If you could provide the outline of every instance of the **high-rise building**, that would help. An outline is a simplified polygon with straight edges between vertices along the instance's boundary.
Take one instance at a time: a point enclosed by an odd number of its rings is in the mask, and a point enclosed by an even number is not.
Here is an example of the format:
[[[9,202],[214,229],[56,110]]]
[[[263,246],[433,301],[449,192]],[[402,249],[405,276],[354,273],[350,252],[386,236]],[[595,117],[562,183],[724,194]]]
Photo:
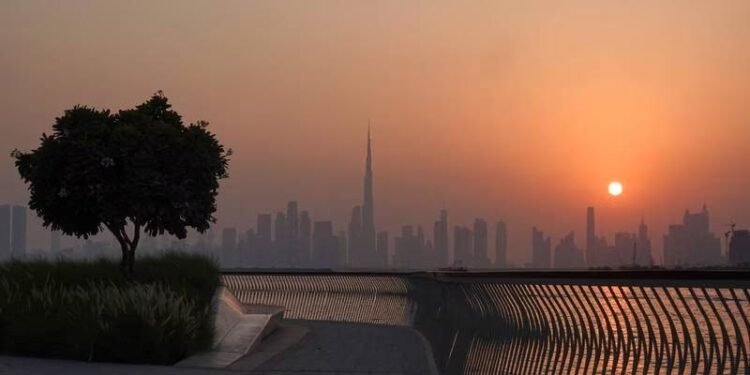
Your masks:
[[[373,185],[372,152],[370,130],[368,126],[367,143],[367,150],[364,181],[362,212],[362,232],[361,245],[363,253],[363,259],[366,266],[371,266],[376,263],[376,234],[374,214],[375,210],[374,204]]]
[[[389,235],[387,231],[378,232],[377,241],[377,248],[379,263],[375,266],[382,268],[388,267],[390,258],[389,253]]]
[[[440,212],[440,216],[439,220],[434,222],[433,240],[435,255],[435,266],[440,267],[446,267],[449,263],[449,249],[448,226],[448,214],[447,210],[443,209]]]
[[[735,265],[750,266],[750,231],[746,230],[732,230],[729,245],[728,256],[730,264]]]
[[[337,237],[333,233],[333,223],[330,221],[316,221],[314,224],[312,238],[314,266],[322,268],[329,267],[334,267],[338,263],[338,259],[337,255],[339,246]]]
[[[635,264],[641,266],[646,266],[648,267],[653,265],[652,247],[651,242],[648,231],[648,228],[643,219],[642,219],[638,229],[638,234],[636,242],[636,255]]]
[[[495,268],[507,268],[507,229],[506,224],[502,221],[498,221],[496,224],[495,249]]]
[[[274,225],[274,253],[272,257],[272,264],[276,266],[288,266],[288,237],[288,229],[286,217],[283,212],[278,212],[275,218]]]
[[[545,237],[543,232],[534,227],[532,230],[532,257],[531,268],[549,268],[551,261],[551,242],[549,237]]]
[[[614,261],[616,265],[625,266],[629,266],[635,264],[637,261],[637,246],[636,237],[634,234],[625,232],[615,233],[614,242]]]
[[[221,257],[222,263],[225,267],[229,267],[236,266],[237,261],[236,257],[237,249],[237,232],[236,228],[224,228],[222,234]]]
[[[286,217],[287,231],[286,248],[284,252],[286,255],[285,263],[290,266],[298,266],[300,262],[299,245],[298,239],[299,233],[298,203],[295,201],[290,201],[287,205]]]
[[[351,216],[348,228],[347,261],[348,266],[353,267],[361,267],[365,266],[367,262],[365,258],[367,257],[364,242],[364,232],[362,224],[362,211],[361,206],[354,206],[351,211]]]
[[[257,234],[254,229],[251,228],[245,231],[244,242],[244,247],[240,249],[241,256],[241,262],[243,267],[259,267],[258,239]]]
[[[487,223],[484,219],[476,218],[473,225],[473,267],[480,268],[489,268],[490,262],[488,255],[488,234]]]
[[[299,242],[300,266],[305,267],[309,266],[311,254],[312,234],[312,223],[308,211],[302,211],[300,215],[299,224]]]
[[[574,233],[571,232],[563,238],[555,248],[554,263],[555,268],[565,268],[569,269],[574,268],[581,268],[585,267],[585,263],[583,253],[583,251],[576,247]]]
[[[24,258],[26,254],[27,246],[26,238],[27,234],[26,227],[27,223],[26,212],[26,208],[21,206],[13,206],[12,211],[12,236],[11,241],[12,257],[20,259]]]
[[[9,205],[0,205],[0,261],[10,258],[11,254],[11,211]]]
[[[679,225],[671,225],[668,232],[664,237],[664,264],[669,266],[680,265],[713,265],[722,263],[721,247],[721,243],[719,238],[709,231],[709,213],[705,205],[701,212],[693,214],[688,211],[686,211],[683,217],[683,223]]]
[[[393,266],[399,268],[413,269],[420,268],[423,257],[424,236],[421,228],[415,233],[413,225],[406,225],[402,227],[400,236],[396,236],[394,240],[394,247]]]
[[[272,229],[272,216],[269,214],[259,214],[257,217],[256,232],[257,243],[256,241],[257,260],[255,262],[255,266],[267,267],[272,265],[273,244]]]
[[[586,238],[585,249],[585,255],[586,261],[589,266],[595,266],[601,263],[601,255],[597,245],[598,241],[596,236],[595,223],[595,214],[594,207],[588,207],[587,210]]]
[[[454,259],[453,266],[469,267],[473,267],[472,260],[473,257],[472,252],[472,234],[471,229],[463,226],[456,225],[454,228]]]

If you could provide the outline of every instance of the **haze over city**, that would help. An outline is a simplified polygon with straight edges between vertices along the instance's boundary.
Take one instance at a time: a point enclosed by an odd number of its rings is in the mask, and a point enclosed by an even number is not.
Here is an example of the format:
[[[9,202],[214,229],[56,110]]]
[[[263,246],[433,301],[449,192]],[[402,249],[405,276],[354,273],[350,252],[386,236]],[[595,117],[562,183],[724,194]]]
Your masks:
[[[648,224],[658,260],[668,224],[681,222],[684,210],[700,211],[704,203],[711,209],[711,230],[720,236],[733,221],[743,228],[750,226],[748,131],[750,127],[750,23],[750,5],[747,1],[634,3],[578,1],[559,4],[548,2],[429,2],[316,3],[273,1],[239,2],[217,8],[212,2],[129,3],[5,1],[0,6],[0,76],[1,150],[32,149],[64,109],[80,103],[114,110],[131,106],[161,89],[187,121],[207,120],[221,141],[234,151],[229,173],[220,190],[217,228],[254,226],[258,213],[274,213],[294,199],[317,220],[334,220],[337,231],[345,231],[353,205],[361,204],[367,129],[371,123],[376,228],[396,234],[402,224],[422,224],[429,233],[442,207],[450,211],[450,224],[471,225],[476,217],[508,223],[510,262],[520,265],[529,262],[532,226],[537,226],[557,240],[574,230],[579,248],[585,243],[586,206],[597,207],[597,231],[608,236],[617,231],[636,232],[642,217]],[[0,203],[26,204],[28,196],[10,157],[0,160]],[[49,239],[32,220],[29,247],[47,247]],[[607,190],[610,181],[621,181],[624,193],[614,197]]]

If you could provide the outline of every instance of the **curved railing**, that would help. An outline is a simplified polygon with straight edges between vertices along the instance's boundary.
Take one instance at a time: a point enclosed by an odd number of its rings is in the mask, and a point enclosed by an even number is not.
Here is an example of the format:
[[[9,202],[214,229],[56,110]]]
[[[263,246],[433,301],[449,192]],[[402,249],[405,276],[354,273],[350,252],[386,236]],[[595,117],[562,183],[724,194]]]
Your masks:
[[[356,322],[412,326],[420,330],[431,343],[438,367],[445,374],[581,374],[598,373],[669,374],[735,374],[750,373],[750,284],[743,274],[699,274],[711,279],[691,280],[690,274],[672,274],[653,279],[628,279],[628,274],[602,275],[581,272],[573,274],[367,274],[225,274],[224,281],[243,303],[285,305],[287,318]]]

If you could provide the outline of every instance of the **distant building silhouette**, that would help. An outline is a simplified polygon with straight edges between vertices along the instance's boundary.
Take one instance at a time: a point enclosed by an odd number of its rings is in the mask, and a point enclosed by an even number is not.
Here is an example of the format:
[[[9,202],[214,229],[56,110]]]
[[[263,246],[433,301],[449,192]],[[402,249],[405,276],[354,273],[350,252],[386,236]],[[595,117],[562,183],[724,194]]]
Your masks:
[[[581,268],[585,267],[583,251],[576,246],[574,232],[570,232],[569,234],[562,238],[558,245],[555,247],[554,264],[555,268]]]
[[[588,207],[587,210],[586,233],[585,254],[586,261],[589,266],[596,266],[601,264],[602,260],[600,254],[599,242],[596,237],[595,220],[595,211],[594,207]]]
[[[435,259],[433,266],[444,267],[448,265],[449,259],[448,216],[447,210],[443,209],[440,212],[440,219],[434,222],[433,239]]]
[[[484,219],[476,218],[473,225],[473,262],[472,266],[476,268],[489,268],[490,262],[488,255],[488,234],[487,223]]]
[[[273,251],[272,222],[272,216],[269,214],[259,214],[257,217],[257,224],[255,250],[257,253],[258,258],[253,263],[262,267],[267,267],[272,265]]]
[[[12,257],[15,258],[21,259],[25,257],[27,249],[27,225],[26,208],[21,206],[12,206],[12,234],[11,243]]]
[[[277,212],[274,222],[274,239],[272,260],[272,264],[278,266],[288,266],[288,259],[289,237],[286,215],[282,212]]]
[[[496,222],[495,243],[495,268],[507,268],[507,243],[508,239],[507,234],[507,228],[505,222],[501,221]]]
[[[373,188],[372,151],[370,132],[368,127],[367,140],[367,149],[363,182],[363,201],[361,206],[356,206],[353,208],[348,230],[348,254],[349,266],[354,267],[373,267],[387,263],[387,254],[382,254],[377,251],[377,234],[375,226],[374,212],[375,212]]]
[[[384,268],[388,267],[389,263],[389,233],[386,231],[378,232],[377,241],[377,249],[379,257],[379,263],[376,267]]]
[[[652,252],[652,247],[651,240],[649,236],[648,227],[643,219],[642,219],[638,229],[638,235],[636,243],[636,256],[635,263],[636,265],[649,267],[654,264]]]
[[[456,225],[454,228],[454,260],[453,264],[457,266],[471,267],[473,258],[472,249],[473,251],[473,244],[472,231],[467,227]]]
[[[420,267],[420,264],[423,258],[422,254],[424,243],[424,236],[420,226],[418,233],[415,233],[413,225],[406,225],[402,227],[400,236],[395,237],[394,242],[394,248],[393,267],[412,269]]]
[[[237,261],[238,260],[236,256],[237,251],[237,232],[236,228],[224,228],[222,234],[221,256],[222,264],[228,266],[236,265]]]
[[[313,253],[314,265],[318,267],[335,267],[338,263],[338,253],[339,247],[338,238],[334,235],[333,228],[333,223],[330,221],[315,221],[313,228]]]
[[[704,204],[702,211],[698,213],[692,214],[687,210],[683,217],[683,223],[678,225],[670,225],[668,232],[664,237],[664,261],[665,265],[673,266],[682,265],[710,265],[722,263],[721,248],[721,243],[719,238],[709,231],[709,212]]]
[[[733,265],[739,265],[750,266],[750,231],[746,230],[732,230],[731,235],[728,253],[729,262]]]
[[[11,210],[9,205],[0,205],[0,261],[10,258],[11,254]]]
[[[348,228],[347,258],[347,262],[350,267],[364,267],[367,263],[364,257],[366,258],[364,240],[364,233],[362,223],[362,210],[360,205],[352,207],[350,220]]]
[[[614,257],[616,260],[616,265],[621,266],[628,266],[636,264],[636,237],[634,234],[626,232],[616,232],[614,239]]]
[[[532,257],[531,268],[550,268],[551,262],[551,242],[549,237],[545,237],[543,232],[534,227],[532,230]]]
[[[311,257],[312,231],[312,223],[308,211],[302,211],[300,215],[299,224],[299,262],[300,267],[309,265]]]
[[[283,263],[289,266],[298,266],[301,261],[301,257],[298,240],[299,234],[299,227],[298,204],[296,201],[290,201],[287,205],[286,218],[287,230],[285,243],[286,247],[281,253],[284,254]]]

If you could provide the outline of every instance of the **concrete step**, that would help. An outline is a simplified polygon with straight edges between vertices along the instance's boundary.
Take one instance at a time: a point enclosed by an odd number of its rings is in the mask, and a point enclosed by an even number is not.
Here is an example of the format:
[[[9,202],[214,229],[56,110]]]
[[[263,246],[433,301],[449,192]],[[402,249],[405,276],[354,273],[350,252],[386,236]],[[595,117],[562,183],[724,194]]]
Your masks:
[[[212,350],[194,355],[176,364],[179,367],[208,368],[225,368],[253,351],[265,337],[274,331],[283,317],[283,310],[277,309],[263,313],[248,313],[246,308],[237,300],[231,292],[224,287],[220,287],[215,294],[212,304],[215,310],[215,340]]]

